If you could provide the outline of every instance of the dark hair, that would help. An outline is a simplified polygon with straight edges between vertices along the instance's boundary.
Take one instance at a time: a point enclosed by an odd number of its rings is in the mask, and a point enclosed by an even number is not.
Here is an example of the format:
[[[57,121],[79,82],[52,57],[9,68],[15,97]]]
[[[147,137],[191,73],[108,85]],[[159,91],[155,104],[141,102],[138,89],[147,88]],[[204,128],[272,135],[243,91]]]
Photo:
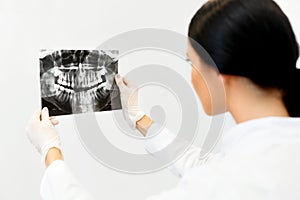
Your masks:
[[[192,19],[189,28],[189,35],[192,46],[200,54],[201,50],[195,44],[195,42],[199,43],[207,52],[211,57],[220,73],[246,77],[256,84],[264,88],[277,88],[283,91],[283,100],[291,117],[300,117],[300,73],[296,66],[297,60],[299,56],[299,47],[290,23],[287,17],[276,3],[271,0],[211,0],[199,9]]]

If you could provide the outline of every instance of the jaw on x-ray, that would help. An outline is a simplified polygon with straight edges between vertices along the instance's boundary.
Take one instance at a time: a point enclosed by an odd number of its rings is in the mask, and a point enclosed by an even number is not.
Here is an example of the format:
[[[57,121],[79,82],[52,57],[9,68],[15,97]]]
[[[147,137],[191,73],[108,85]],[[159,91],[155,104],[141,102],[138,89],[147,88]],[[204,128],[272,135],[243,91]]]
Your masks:
[[[118,61],[115,60],[118,54],[117,50],[104,51],[92,50],[59,50],[55,51],[51,50],[41,50],[40,59],[40,77],[41,89],[42,107],[48,107],[51,116],[82,113],[103,111],[121,109],[120,94],[115,82],[114,77],[118,72]]]

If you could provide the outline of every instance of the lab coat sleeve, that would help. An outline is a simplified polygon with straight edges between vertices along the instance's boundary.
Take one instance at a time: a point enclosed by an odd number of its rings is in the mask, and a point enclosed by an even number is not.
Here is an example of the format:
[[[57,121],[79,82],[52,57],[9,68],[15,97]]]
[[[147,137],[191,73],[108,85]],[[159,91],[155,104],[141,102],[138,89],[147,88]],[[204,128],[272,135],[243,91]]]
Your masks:
[[[46,170],[44,176],[41,183],[40,191],[41,195],[44,200],[91,200],[93,199],[87,191],[83,187],[75,178],[63,160],[55,160]]]
[[[145,141],[144,147],[147,152],[152,155],[159,160],[164,161],[171,161],[177,160],[168,168],[176,175],[181,177],[190,169],[194,167],[205,163],[215,155],[211,153],[205,156],[202,155],[201,148],[197,147],[193,145],[189,145],[188,141],[183,140],[185,139],[175,141],[176,135],[166,128],[162,128],[160,124],[154,122],[148,130],[148,137]],[[172,142],[172,147],[168,150],[164,149]]]

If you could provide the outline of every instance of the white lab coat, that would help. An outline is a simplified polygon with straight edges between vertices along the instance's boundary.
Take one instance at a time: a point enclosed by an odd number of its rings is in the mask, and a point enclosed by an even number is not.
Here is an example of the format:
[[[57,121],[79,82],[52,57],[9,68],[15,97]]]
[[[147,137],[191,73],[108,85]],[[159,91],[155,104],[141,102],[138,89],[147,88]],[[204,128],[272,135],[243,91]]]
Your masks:
[[[261,200],[296,200],[300,200],[300,118],[269,117],[248,121],[235,126],[224,134],[221,145],[221,152],[215,155],[211,154],[207,159],[199,161],[200,149],[192,146],[171,168],[178,175],[182,177],[176,187],[169,191],[165,191],[158,195],[148,198],[148,200],[191,200],[195,199],[208,200]],[[84,188],[79,184],[63,161],[55,161],[47,168],[41,184],[41,194],[44,200],[87,200],[92,199]],[[150,153],[158,150],[167,144],[173,138],[172,133],[165,128],[159,135],[147,141],[145,147]]]

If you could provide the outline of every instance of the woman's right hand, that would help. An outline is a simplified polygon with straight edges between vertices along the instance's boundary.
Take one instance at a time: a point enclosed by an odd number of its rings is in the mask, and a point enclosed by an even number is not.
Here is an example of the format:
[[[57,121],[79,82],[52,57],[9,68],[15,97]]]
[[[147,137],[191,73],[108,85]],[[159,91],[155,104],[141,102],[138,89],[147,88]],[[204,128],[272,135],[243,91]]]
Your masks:
[[[35,111],[35,112],[32,117],[29,121],[27,125],[26,130],[28,138],[32,144],[38,151],[42,156],[42,162],[46,161],[47,154],[50,149],[55,148],[59,150],[60,150],[61,146],[60,138],[54,126],[58,124],[60,122],[52,117],[49,117],[49,112],[47,108],[43,108],[42,110],[39,109]]]
[[[136,129],[137,127],[137,122],[143,118],[144,118],[145,114],[140,108],[138,104],[138,88],[126,78],[118,74],[115,76],[115,80],[119,88],[120,92],[121,101],[123,113],[125,119],[132,129]]]

